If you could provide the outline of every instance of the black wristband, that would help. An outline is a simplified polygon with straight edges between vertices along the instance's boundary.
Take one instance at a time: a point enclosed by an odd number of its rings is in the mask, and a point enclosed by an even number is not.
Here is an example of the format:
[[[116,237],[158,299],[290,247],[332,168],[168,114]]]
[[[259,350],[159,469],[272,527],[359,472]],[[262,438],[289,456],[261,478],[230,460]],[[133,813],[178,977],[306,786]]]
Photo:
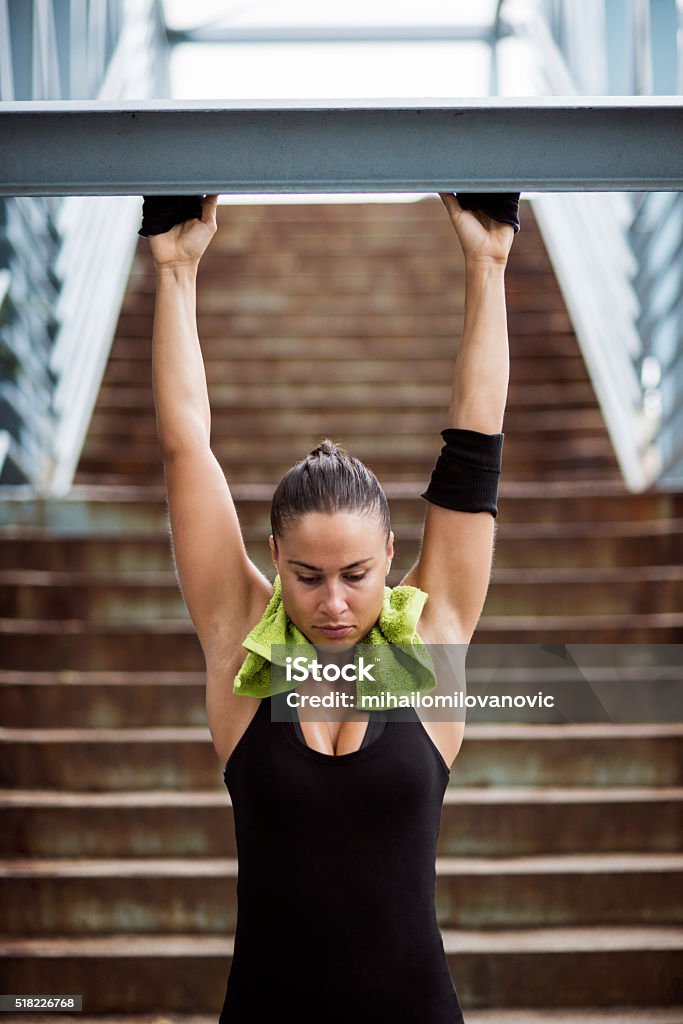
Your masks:
[[[500,222],[510,224],[516,233],[520,230],[519,213],[519,207],[520,193],[459,193],[455,194],[462,208],[468,210],[480,210],[492,218]]]
[[[437,459],[428,488],[419,495],[434,504],[447,508],[469,512],[489,511],[495,519],[497,515],[497,494],[502,461],[503,433],[488,434],[464,428],[446,428],[440,432],[445,443]]]
[[[192,219],[201,219],[204,195],[198,195],[169,196],[143,196],[142,225],[138,233],[142,236],[155,235],[167,232],[176,224]]]

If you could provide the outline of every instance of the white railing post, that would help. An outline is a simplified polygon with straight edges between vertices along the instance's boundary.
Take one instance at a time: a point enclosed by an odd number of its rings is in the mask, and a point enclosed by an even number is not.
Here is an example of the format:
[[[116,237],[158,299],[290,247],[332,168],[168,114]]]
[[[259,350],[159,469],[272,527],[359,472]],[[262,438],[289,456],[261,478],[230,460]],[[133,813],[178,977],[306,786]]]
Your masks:
[[[65,198],[9,198],[6,238],[12,256],[8,267],[0,271],[0,304],[8,293],[15,309],[31,312],[21,318],[40,334],[22,356],[21,388],[6,380],[2,384],[2,401],[12,409],[11,419],[23,422],[19,441],[7,430],[1,431],[0,472],[14,483],[27,478],[40,494],[64,494],[71,485],[108,357],[136,245],[142,200],[135,196],[69,196]],[[167,43],[159,0],[72,0],[68,8],[60,7],[57,22],[52,0],[26,0],[26,7],[8,6],[8,0],[0,0],[0,57],[9,55],[9,61],[0,61],[1,99],[14,99],[11,37],[30,59],[33,99],[141,99],[162,94],[168,87]],[[26,281],[37,282],[49,257],[40,235],[47,236],[49,218],[59,237],[56,258],[50,261],[61,284],[55,301],[52,284],[29,294]],[[36,312],[36,299],[53,304],[58,326],[53,339]],[[122,4],[119,39],[111,39],[108,3]],[[20,326],[11,326],[13,346],[23,347]],[[57,48],[60,44],[62,66],[61,82]],[[62,98],[62,81],[68,85],[68,95]],[[20,19],[10,27],[10,16]]]

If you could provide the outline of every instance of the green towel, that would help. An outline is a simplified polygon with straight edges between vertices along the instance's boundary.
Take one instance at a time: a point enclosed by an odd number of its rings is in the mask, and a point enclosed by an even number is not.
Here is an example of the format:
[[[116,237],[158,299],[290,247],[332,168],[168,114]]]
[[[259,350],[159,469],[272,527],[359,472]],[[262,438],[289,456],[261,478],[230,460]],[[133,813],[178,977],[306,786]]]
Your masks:
[[[383,608],[376,623],[362,641],[361,645],[383,645],[387,647],[373,663],[372,679],[358,677],[356,683],[356,703],[362,708],[365,696],[378,696],[384,692],[400,697],[419,692],[429,692],[437,686],[431,656],[416,631],[416,626],[429,594],[413,586],[384,587]],[[287,680],[284,668],[288,645],[298,645],[293,656],[303,656],[312,661],[317,657],[316,649],[287,616],[282,600],[281,581],[278,573],[273,583],[274,591],[261,619],[241,644],[249,653],[234,680],[233,690],[235,694],[262,698],[297,688],[297,681]],[[369,650],[364,646],[360,654],[355,650],[355,662],[357,669],[361,655],[368,661]],[[283,665],[283,670],[272,674],[271,664]]]

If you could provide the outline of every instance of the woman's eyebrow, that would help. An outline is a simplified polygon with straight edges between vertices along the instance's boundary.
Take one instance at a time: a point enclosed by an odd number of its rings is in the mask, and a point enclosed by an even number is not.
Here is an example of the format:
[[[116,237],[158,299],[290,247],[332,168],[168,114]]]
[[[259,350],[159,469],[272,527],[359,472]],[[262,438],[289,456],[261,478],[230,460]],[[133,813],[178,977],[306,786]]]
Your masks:
[[[318,567],[296,560],[288,559],[287,562],[293,565],[298,565],[313,571],[322,572],[324,571]],[[356,567],[367,562],[375,560],[373,555],[365,559],[359,560],[344,567],[339,571],[345,571]]]

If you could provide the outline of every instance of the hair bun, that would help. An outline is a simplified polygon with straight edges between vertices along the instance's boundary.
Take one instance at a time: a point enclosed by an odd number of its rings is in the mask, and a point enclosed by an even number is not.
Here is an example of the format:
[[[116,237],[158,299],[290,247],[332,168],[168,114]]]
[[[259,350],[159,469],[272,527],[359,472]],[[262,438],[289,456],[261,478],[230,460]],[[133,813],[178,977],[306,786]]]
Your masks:
[[[348,454],[344,448],[328,438],[324,438],[317,447],[310,451],[307,457],[309,459],[314,459],[323,456],[332,456],[337,455],[343,457]]]
[[[272,535],[276,543],[291,525],[298,522],[311,512],[329,514],[348,512],[375,515],[382,527],[388,544],[390,533],[390,515],[386,496],[373,471],[341,445],[327,437],[322,437],[316,447],[287,471],[277,485],[273,493],[270,516]]]

